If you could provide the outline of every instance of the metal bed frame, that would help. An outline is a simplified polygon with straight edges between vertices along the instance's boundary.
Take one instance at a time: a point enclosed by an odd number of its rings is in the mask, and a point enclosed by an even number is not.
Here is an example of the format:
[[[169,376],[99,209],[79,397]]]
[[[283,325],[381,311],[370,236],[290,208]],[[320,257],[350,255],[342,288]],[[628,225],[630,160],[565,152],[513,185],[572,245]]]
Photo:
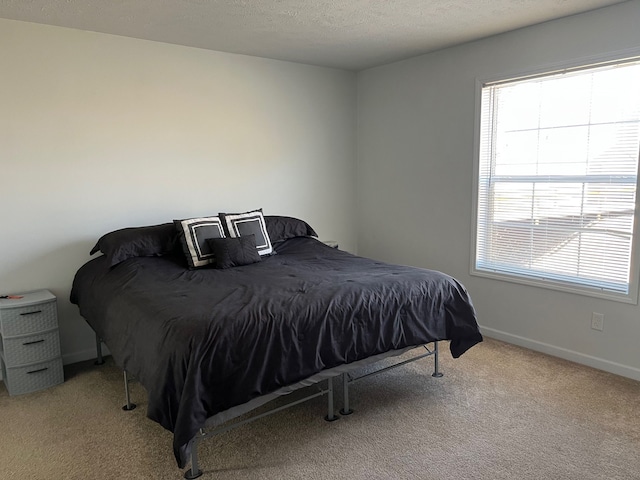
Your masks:
[[[268,410],[264,412],[230,424],[224,424],[208,431],[202,427],[190,442],[190,467],[184,474],[184,479],[191,480],[200,477],[203,473],[199,466],[198,455],[197,451],[199,443],[206,439],[260,419],[320,396],[327,395],[327,415],[323,418],[330,423],[339,419],[334,410],[334,389],[333,380],[337,375],[342,377],[343,394],[342,407],[339,411],[340,415],[346,416],[355,412],[350,408],[349,393],[349,385],[355,382],[430,356],[434,356],[434,370],[431,376],[439,378],[444,375],[439,369],[439,354],[438,341],[434,341],[432,350],[425,345],[417,346],[412,349],[423,347],[427,352],[400,362],[354,377],[347,371],[327,377],[327,388],[319,387],[317,392]],[[130,411],[136,408],[136,404],[131,402],[129,387],[130,380],[127,371],[123,369],[125,393],[125,405],[121,408],[125,411]],[[104,364],[102,349],[102,340],[96,333],[96,344],[97,356],[96,365]],[[362,366],[357,365],[354,370]]]

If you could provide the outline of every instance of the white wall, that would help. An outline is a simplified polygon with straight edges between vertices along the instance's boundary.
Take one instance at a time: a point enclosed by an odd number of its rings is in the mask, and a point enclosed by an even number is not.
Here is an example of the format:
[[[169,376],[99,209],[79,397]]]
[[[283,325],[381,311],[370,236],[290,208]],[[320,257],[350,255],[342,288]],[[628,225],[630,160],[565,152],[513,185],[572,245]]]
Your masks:
[[[474,80],[571,60],[618,51],[640,46],[640,1],[633,1],[581,15],[546,23],[362,72],[358,76],[358,205],[359,211],[358,250],[361,255],[442,270],[459,278],[470,291],[486,334],[635,378],[640,380],[640,310],[638,306],[469,276],[474,133]],[[590,330],[591,313],[595,311],[605,314],[604,333]]]
[[[307,220],[323,238],[338,240],[345,250],[355,249],[355,182],[356,74],[348,72],[21,22],[0,20],[0,293],[47,288],[58,296],[62,346],[65,363],[93,356],[93,334],[68,300],[73,274],[89,257],[88,253],[99,236],[116,228],[159,223],[181,218],[262,207],[266,213],[296,216]]]

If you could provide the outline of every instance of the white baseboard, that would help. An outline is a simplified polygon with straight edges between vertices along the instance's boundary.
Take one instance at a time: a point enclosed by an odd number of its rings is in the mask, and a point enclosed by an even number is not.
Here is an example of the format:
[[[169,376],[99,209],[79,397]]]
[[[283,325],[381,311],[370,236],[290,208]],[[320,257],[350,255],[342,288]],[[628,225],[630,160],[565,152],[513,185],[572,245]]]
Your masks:
[[[481,331],[483,335],[492,338],[554,356],[625,377],[640,381],[640,369],[585,354],[549,344],[533,340],[527,338],[486,327],[481,326]]]
[[[63,364],[69,364],[76,363],[88,360],[97,358],[96,349],[95,348],[91,348],[76,352],[64,354],[62,356]],[[108,348],[103,344],[102,349],[103,356],[110,355]]]

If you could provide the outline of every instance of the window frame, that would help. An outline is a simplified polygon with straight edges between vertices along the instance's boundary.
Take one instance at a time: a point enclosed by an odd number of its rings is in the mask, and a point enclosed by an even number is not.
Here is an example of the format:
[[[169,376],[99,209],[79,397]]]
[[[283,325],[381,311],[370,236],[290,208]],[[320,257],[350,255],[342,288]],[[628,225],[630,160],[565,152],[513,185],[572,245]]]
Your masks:
[[[629,289],[627,294],[608,291],[595,287],[583,286],[573,283],[551,279],[538,279],[521,276],[515,273],[505,273],[479,269],[477,267],[479,189],[480,175],[480,152],[483,87],[489,84],[504,83],[536,77],[542,77],[567,71],[585,70],[597,66],[640,59],[640,47],[601,55],[580,58],[575,60],[543,65],[525,71],[519,70],[489,77],[476,77],[475,82],[474,141],[473,154],[472,200],[470,274],[474,276],[571,293],[637,305],[640,282],[640,165],[637,173],[633,234],[630,258]]]

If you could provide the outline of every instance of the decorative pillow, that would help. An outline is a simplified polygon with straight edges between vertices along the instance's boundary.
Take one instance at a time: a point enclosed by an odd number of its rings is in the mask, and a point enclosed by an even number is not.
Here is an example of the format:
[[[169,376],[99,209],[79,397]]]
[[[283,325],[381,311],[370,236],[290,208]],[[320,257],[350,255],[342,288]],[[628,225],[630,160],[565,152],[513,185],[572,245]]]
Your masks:
[[[317,237],[317,234],[313,228],[304,221],[293,217],[283,216],[264,216],[266,227],[272,244],[283,241],[289,238],[311,236]]]
[[[252,234],[240,237],[214,238],[206,239],[215,257],[214,267],[222,269],[252,264],[261,261],[261,257],[256,248],[255,235]]]
[[[117,230],[106,234],[101,237],[90,252],[91,256],[99,251],[106,255],[109,266],[113,266],[129,258],[143,256],[158,256],[170,253],[174,249],[177,238],[175,227],[170,223],[157,225],[140,227],[131,227]]]
[[[178,231],[178,237],[190,268],[196,268],[205,266],[214,262],[214,255],[209,245],[206,240],[210,238],[224,238],[225,236],[221,219],[216,216],[212,217],[203,217],[180,220],[174,220],[175,229]]]
[[[263,214],[261,209],[239,214],[230,214],[220,213],[219,216],[224,220],[224,224],[229,237],[240,237],[255,234],[256,249],[260,255],[270,255],[273,251],[271,242],[267,231]]]

